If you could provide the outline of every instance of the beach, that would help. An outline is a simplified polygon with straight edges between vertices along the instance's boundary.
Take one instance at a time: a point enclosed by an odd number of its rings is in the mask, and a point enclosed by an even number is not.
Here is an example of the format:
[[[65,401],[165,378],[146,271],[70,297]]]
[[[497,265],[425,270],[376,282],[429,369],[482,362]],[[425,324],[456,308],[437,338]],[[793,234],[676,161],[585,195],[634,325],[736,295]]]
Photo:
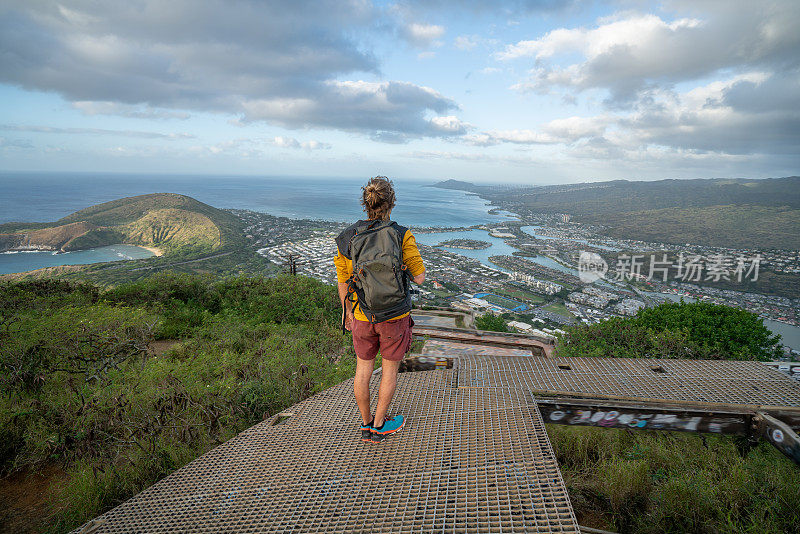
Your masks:
[[[163,250],[155,247],[151,247],[140,245],[135,245],[141,248],[145,249],[151,252],[156,256],[159,257],[163,255]]]

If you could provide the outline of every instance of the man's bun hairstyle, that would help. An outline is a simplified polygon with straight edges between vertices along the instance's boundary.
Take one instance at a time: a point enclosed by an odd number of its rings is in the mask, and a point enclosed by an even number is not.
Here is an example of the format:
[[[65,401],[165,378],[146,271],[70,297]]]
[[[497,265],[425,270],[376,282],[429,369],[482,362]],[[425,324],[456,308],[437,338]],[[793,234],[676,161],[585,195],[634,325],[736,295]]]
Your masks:
[[[384,176],[377,176],[370,179],[366,185],[362,187],[362,203],[369,219],[380,219],[384,220],[389,218],[389,214],[395,204],[395,195],[393,187],[393,183]]]

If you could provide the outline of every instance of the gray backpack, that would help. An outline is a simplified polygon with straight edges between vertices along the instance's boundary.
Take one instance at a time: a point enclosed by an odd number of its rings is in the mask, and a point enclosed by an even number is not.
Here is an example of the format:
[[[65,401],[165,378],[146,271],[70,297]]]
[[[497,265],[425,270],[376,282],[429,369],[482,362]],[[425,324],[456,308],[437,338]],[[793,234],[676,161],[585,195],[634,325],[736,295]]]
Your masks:
[[[348,280],[348,299],[352,302],[352,293],[357,294],[359,307],[371,323],[382,322],[412,310],[410,291],[410,275],[402,259],[402,242],[407,229],[392,221],[376,220],[357,221],[346,229],[336,238],[337,246],[341,254],[352,261],[353,273]]]

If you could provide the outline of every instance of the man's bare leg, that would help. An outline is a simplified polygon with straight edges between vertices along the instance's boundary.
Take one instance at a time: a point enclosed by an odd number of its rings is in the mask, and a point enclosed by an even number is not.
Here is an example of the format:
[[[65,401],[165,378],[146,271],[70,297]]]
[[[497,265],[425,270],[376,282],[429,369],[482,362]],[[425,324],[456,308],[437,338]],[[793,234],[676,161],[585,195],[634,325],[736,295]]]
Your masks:
[[[365,425],[370,423],[372,420],[370,406],[370,389],[369,385],[373,370],[374,364],[374,360],[363,360],[357,357],[357,363],[354,382],[354,391],[356,400],[362,416],[362,420]]]
[[[383,359],[382,362],[382,374],[378,397],[378,401],[374,418],[374,426],[379,427],[383,424],[387,411],[395,392],[400,361],[391,361]]]

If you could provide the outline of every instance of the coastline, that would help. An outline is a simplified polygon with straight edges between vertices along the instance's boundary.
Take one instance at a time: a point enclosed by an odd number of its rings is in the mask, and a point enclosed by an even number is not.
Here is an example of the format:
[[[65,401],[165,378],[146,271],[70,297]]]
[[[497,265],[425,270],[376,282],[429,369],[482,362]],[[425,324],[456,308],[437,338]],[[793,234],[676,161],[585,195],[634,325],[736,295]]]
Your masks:
[[[155,247],[152,247],[140,245],[135,245],[141,248],[145,249],[151,252],[157,257],[163,256],[164,253],[163,250]]]

